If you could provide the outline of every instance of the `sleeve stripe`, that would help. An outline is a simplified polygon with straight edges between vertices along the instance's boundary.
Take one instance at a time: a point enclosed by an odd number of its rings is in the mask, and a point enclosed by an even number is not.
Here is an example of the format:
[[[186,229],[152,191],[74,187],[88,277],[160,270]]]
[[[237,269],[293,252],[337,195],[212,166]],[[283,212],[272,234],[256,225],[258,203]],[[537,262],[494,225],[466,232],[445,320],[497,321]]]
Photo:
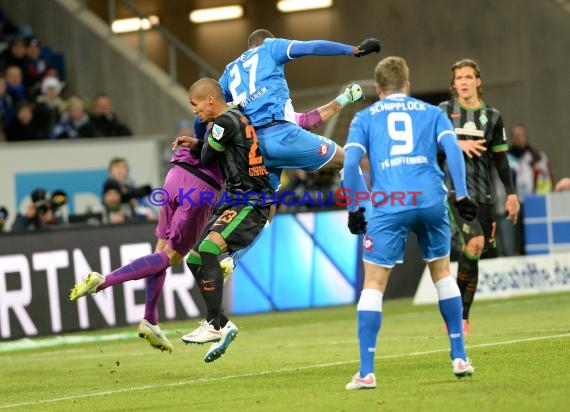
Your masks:
[[[492,146],[491,149],[494,152],[501,152],[508,151],[508,144],[499,144],[501,145]]]
[[[213,138],[210,134],[208,137],[208,142],[210,146],[214,149],[218,151],[223,151],[225,150],[224,146],[223,146],[214,139]]]
[[[345,145],[343,149],[345,150],[350,147],[356,147],[361,149],[364,153],[365,154],[367,154],[367,150],[366,149],[362,144],[354,142],[353,142]]]
[[[292,60],[295,58],[291,57],[290,52],[292,46],[295,41],[291,41],[291,42],[288,47],[287,50],[287,57],[291,60]]]
[[[455,135],[455,133],[453,131],[449,130],[443,130],[437,137],[437,142],[439,143],[442,137],[448,134],[456,136]]]

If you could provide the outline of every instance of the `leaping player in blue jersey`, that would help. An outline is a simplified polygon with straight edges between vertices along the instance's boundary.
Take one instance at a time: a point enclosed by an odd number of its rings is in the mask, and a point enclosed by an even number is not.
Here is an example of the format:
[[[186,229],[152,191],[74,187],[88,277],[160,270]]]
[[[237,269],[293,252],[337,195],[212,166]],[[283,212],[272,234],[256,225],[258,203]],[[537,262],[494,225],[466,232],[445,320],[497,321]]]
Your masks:
[[[238,105],[241,111],[249,118],[257,133],[260,148],[271,177],[274,188],[278,188],[282,168],[300,168],[308,171],[332,169],[341,170],[344,158],[344,151],[329,139],[305,130],[295,123],[294,111],[289,94],[289,88],[284,75],[284,65],[295,58],[310,55],[323,56],[350,55],[358,57],[380,51],[380,42],[376,39],[366,39],[358,47],[324,40],[306,41],[299,41],[277,38],[270,32],[264,29],[258,29],[251,34],[248,40],[249,49],[227,66],[219,81],[226,100]]]
[[[344,174],[344,190],[349,190],[353,200],[349,207],[349,228],[353,234],[364,234],[364,259],[365,276],[363,288],[357,307],[358,331],[360,350],[360,369],[346,386],[348,390],[375,388],[377,384],[374,372],[374,361],[377,337],[382,323],[382,300],[391,270],[395,264],[402,262],[406,238],[411,231],[416,233],[422,256],[427,263],[438,294],[440,311],[448,327],[453,372],[458,378],[474,374],[474,369],[466,353],[462,328],[462,303],[459,288],[451,275],[450,262],[450,224],[448,215],[443,173],[436,162],[438,146],[445,151],[451,176],[456,188],[455,204],[462,217],[470,221],[477,215],[477,205],[468,198],[465,177],[465,164],[453,127],[445,114],[437,107],[407,96],[409,92],[409,68],[402,57],[387,57],[379,62],[375,69],[375,86],[380,100],[356,114],[351,124],[345,149]],[[364,208],[355,203],[356,199],[366,197],[367,189],[359,169],[360,160],[367,153],[371,167],[371,191],[368,196],[372,201],[372,211],[368,214],[370,221],[366,222]]]

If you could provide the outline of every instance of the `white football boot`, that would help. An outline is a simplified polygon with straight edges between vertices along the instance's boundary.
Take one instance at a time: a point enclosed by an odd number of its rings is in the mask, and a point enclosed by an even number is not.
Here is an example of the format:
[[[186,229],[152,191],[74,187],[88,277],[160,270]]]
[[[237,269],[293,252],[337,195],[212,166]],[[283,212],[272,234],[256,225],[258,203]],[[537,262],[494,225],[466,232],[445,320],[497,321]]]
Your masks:
[[[217,342],[213,343],[204,357],[204,361],[208,363],[212,362],[221,357],[235,338],[238,336],[239,330],[236,325],[232,321],[228,321],[224,328],[221,329],[221,339]]]
[[[346,384],[345,388],[348,390],[371,389],[375,389],[377,386],[377,381],[374,373],[369,373],[363,378],[360,377],[360,373],[358,371],[349,383]]]
[[[456,377],[461,378],[468,376],[472,376],[474,373],[474,368],[469,358],[468,357],[466,361],[460,358],[457,358],[452,361],[453,371]]]
[[[191,332],[184,335],[181,339],[184,343],[191,344],[201,344],[213,342],[218,342],[222,337],[222,333],[220,330],[216,330],[213,325],[204,320],[199,323],[199,327]]]

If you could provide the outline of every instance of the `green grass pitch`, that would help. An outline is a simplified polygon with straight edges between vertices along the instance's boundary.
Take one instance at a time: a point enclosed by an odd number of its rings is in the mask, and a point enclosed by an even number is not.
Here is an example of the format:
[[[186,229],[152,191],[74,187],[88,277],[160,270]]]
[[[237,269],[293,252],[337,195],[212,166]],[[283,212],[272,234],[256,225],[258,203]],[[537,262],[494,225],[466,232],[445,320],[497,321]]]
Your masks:
[[[570,393],[570,293],[561,293],[494,301],[475,302],[472,311],[472,335],[466,338],[468,352],[476,368],[474,377],[458,380],[452,373],[447,340],[437,305],[413,307],[409,299],[384,302],[383,324],[377,349],[376,370],[379,387],[375,390],[347,392],[344,387],[358,367],[355,306],[339,307],[235,317],[231,318],[240,328],[240,334],[222,358],[211,364],[202,362],[207,346],[184,345],[178,337],[196,326],[196,320],[163,324],[176,348],[171,355],[154,349],[136,335],[136,327],[65,335],[71,338],[86,336],[100,341],[89,343],[62,344],[37,349],[7,350],[9,342],[0,343],[0,410],[47,411],[154,411],[158,410],[229,411],[531,411],[567,411]],[[53,342],[53,338],[38,338],[34,342]],[[124,337],[107,341],[108,335]]]

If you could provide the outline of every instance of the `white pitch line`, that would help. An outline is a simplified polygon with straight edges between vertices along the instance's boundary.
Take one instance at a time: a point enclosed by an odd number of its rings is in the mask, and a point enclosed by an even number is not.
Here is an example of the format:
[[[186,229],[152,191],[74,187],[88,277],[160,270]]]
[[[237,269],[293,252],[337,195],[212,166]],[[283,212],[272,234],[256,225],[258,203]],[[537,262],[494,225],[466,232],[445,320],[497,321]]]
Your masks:
[[[212,382],[240,378],[255,377],[264,375],[294,372],[305,370],[330,367],[354,363],[358,363],[358,360],[348,360],[289,368],[229,375],[219,377],[205,378],[201,378],[163,384],[148,385],[112,390],[103,391],[73,395],[55,398],[0,405],[0,409],[4,409],[58,402],[69,400],[106,396],[123,393],[171,387],[184,386],[200,383]],[[468,349],[506,345],[536,341],[570,337],[570,333],[562,334],[496,342],[476,344],[467,346]],[[376,357],[376,359],[391,359],[407,357],[420,356],[449,351],[449,348],[402,354],[390,355]]]

